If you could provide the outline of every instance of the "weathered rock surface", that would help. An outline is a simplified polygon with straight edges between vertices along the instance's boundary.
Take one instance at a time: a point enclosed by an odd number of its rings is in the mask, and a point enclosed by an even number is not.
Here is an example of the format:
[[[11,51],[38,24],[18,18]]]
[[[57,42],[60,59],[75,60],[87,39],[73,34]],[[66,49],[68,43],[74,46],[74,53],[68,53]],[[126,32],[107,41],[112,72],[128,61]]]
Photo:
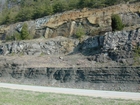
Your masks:
[[[73,52],[74,47],[76,47],[78,43],[76,42],[79,40],[70,39],[62,37],[58,37],[56,38],[47,40],[43,40],[37,41],[39,40],[29,41],[16,41],[12,42],[4,43],[0,45],[0,54],[6,55],[11,54],[28,55],[38,55],[38,56],[42,54],[52,55],[61,54],[66,54],[72,52]]]
[[[0,42],[0,82],[10,82],[41,85],[50,86],[73,87],[80,88],[87,88],[107,90],[135,91],[140,92],[140,67],[124,67],[124,64],[130,66],[134,64],[134,50],[136,47],[140,47],[140,30],[139,26],[140,22],[140,4],[139,2],[135,4],[126,4],[114,6],[109,7],[101,9],[82,9],[84,10],[71,11],[51,16],[47,16],[33,21],[27,21],[29,33],[35,38],[40,38],[35,40],[25,41],[18,41],[8,42],[4,43]],[[0,26],[0,39],[4,40],[6,36],[15,34],[13,32],[21,32],[22,26],[25,23],[21,22],[12,25],[6,26]],[[114,14],[119,14],[123,22],[130,30],[126,31],[111,32],[111,15]],[[74,36],[76,31],[77,31],[78,27],[82,27],[84,30],[86,35],[98,35],[91,37],[85,37],[81,42],[77,39],[72,39],[71,35]],[[41,39],[42,35],[47,39]],[[69,37],[71,38],[65,38],[61,36]],[[47,38],[57,37],[52,39]],[[139,61],[140,63],[140,58],[137,58]],[[30,58],[24,58],[25,56]],[[33,58],[30,56],[33,55]],[[134,29],[132,30],[132,26]],[[70,56],[75,55],[77,56]]]
[[[107,62],[109,60],[113,60],[118,61],[124,59],[128,59],[127,62],[132,61],[132,60],[134,57],[134,49],[139,46],[140,46],[140,29],[136,29],[138,30],[126,31],[111,32],[107,32],[104,36],[98,36],[91,38],[86,39],[88,40],[83,41],[82,45],[81,46],[81,53],[85,54],[86,55],[93,55],[95,56],[93,60],[103,62]]]
[[[95,67],[94,68],[90,67],[86,68],[87,67],[81,68],[49,68],[51,67],[45,68],[24,68],[24,66],[13,64],[12,65],[8,64],[2,69],[0,69],[0,81],[3,82],[8,82],[6,81],[12,82],[30,84],[42,85],[47,86],[53,86],[70,87],[75,88],[73,87],[80,88],[84,88],[108,90],[130,91],[140,92],[139,86],[140,82],[140,67]]]
[[[124,31],[112,33],[106,33],[105,37],[104,42],[103,48],[104,52],[108,53],[108,54],[112,60],[113,59],[116,60],[130,58],[134,58],[134,49],[139,46],[140,46],[140,29],[136,29],[138,30],[134,30],[129,32]]]
[[[42,18],[31,21],[22,22],[14,24],[7,26],[0,26],[0,39],[3,40],[4,40],[6,36],[12,35],[16,32],[20,32],[22,28],[23,23],[27,23],[29,28],[30,36],[31,34],[33,38],[38,38],[43,36],[46,38],[48,38],[58,36],[62,36],[69,37],[76,34],[74,33],[77,31],[77,27],[83,27],[84,30],[86,35],[90,35],[99,34],[103,32],[107,32],[112,30],[111,27],[111,15],[114,14],[119,14],[125,26],[130,27],[140,24],[140,18],[139,14],[140,10],[140,3],[138,2],[134,4],[126,4],[118,5],[100,9],[86,9],[73,11],[63,12],[65,13],[56,14],[51,16],[47,16]]]
[[[75,20],[79,18],[86,18],[88,17],[89,22],[91,22],[93,24],[99,24],[101,21],[101,24],[103,20],[105,21],[104,24],[101,25],[108,25],[108,18],[105,18],[111,16],[112,14],[116,14],[130,12],[138,12],[140,8],[139,2],[135,4],[124,4],[115,6],[107,7],[109,8],[97,9],[92,9],[90,10],[86,9],[86,10],[84,9],[80,11],[74,11],[76,12],[71,11],[67,13],[65,13],[62,15],[60,14],[57,16],[50,17],[52,18],[47,22],[45,23],[44,21],[44,25],[49,27],[53,28],[57,27],[70,20]],[[93,21],[92,19],[91,17],[93,17]],[[103,18],[105,19],[102,19]]]
[[[124,13],[120,14],[120,16],[122,20],[126,27],[127,26],[133,26],[137,24],[140,24],[140,15],[136,13],[128,12],[129,13]]]
[[[47,40],[43,40],[25,41],[14,42],[2,43],[0,45],[0,54],[3,55],[15,54],[22,55],[38,55],[36,56],[43,55],[58,55],[71,54],[80,53],[84,55],[93,56],[94,56],[92,60],[98,62],[106,62],[109,60],[125,62],[126,59],[126,62],[133,64],[134,53],[134,49],[139,46],[140,46],[140,29],[136,29],[138,30],[127,31],[109,32],[108,32],[101,36],[90,37],[86,39],[82,42],[80,42],[76,39],[73,39],[61,37],[57,37],[52,39]]]

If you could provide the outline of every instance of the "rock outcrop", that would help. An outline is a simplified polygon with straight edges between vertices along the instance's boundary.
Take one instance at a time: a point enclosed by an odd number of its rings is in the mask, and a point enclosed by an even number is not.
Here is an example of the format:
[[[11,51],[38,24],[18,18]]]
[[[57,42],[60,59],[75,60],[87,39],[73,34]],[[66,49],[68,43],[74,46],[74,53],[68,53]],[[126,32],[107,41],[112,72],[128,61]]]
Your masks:
[[[126,31],[110,32],[105,33],[105,35],[103,36],[98,36],[91,38],[88,39],[83,42],[81,46],[81,51],[83,54],[90,55],[95,55],[94,59],[93,60],[101,62],[107,62],[108,60],[112,60],[119,61],[123,59],[130,63],[129,60],[133,61],[135,53],[134,50],[136,47],[140,47],[140,29],[136,29],[138,30]]]
[[[76,47],[79,42],[78,40],[70,39],[62,37],[57,37],[57,38],[46,40],[41,40],[25,41],[16,41],[12,42],[4,43],[0,45],[0,54],[6,55],[11,54],[28,55],[39,55],[37,56],[45,54],[49,55],[53,55],[66,54],[72,52],[75,47]]]
[[[75,39],[66,38],[62,37],[58,37],[51,39],[45,40],[41,39],[39,40],[25,41],[9,42],[0,44],[0,54],[3,55],[11,55],[15,54],[22,55],[38,55],[36,56],[45,55],[56,55],[73,54],[80,53],[84,55],[92,56],[92,61],[101,62],[107,62],[113,60],[113,61],[122,62],[128,62],[128,64],[132,65],[134,62],[135,53],[134,51],[136,47],[140,47],[140,29],[136,29],[138,30],[127,31],[109,32],[105,33],[105,35],[86,38],[83,42],[79,42],[79,40]]]
[[[27,68],[23,66],[14,64],[8,64],[2,69],[0,69],[0,82],[9,82],[29,84],[39,85],[48,86],[55,86],[77,88],[97,89],[98,91],[99,89],[106,90],[112,90],[127,91],[140,92],[139,83],[140,85],[140,67],[94,67],[93,68],[91,67],[85,68],[87,67],[81,68],[49,68],[51,67],[45,68]]]
[[[90,23],[93,24],[99,24],[99,26],[107,26],[111,23],[110,20],[110,16],[113,14],[125,13],[130,12],[139,12],[140,10],[140,4],[139,2],[135,4],[127,4],[129,5],[124,4],[115,6],[108,7],[108,8],[99,9],[95,9],[87,10],[89,9],[84,9],[80,11],[70,12],[72,11],[62,14],[62,15],[60,14],[56,16],[51,17],[49,21],[45,22],[44,21],[44,25],[51,28],[55,28],[69,21],[78,19],[78,18],[82,19],[83,18],[87,18]]]
[[[135,48],[140,48],[140,3],[138,2],[134,4],[125,4],[114,6],[109,7],[101,9],[86,9],[66,12],[58,14],[51,16],[47,16],[36,20],[17,23],[12,25],[6,26],[7,25],[0,26],[0,39],[3,40],[9,35],[14,35],[15,32],[21,33],[23,23],[27,23],[29,32],[32,37],[38,39],[22,41],[0,42],[0,82],[9,82],[40,85],[49,86],[56,86],[65,87],[99,89],[106,90],[110,90],[131,91],[140,92],[140,67],[134,66],[135,62],[138,66],[140,63],[140,50],[136,56]],[[120,31],[112,32],[111,25],[111,14],[119,14],[122,20],[124,25],[126,26],[124,30]],[[71,36],[74,36],[79,27],[83,29],[85,34],[88,35],[79,40]],[[42,37],[46,38],[39,38]]]
[[[77,27],[83,27],[84,30],[86,35],[91,35],[100,34],[112,30],[111,27],[111,15],[114,14],[119,14],[125,26],[130,27],[134,26],[137,27],[139,26],[140,28],[140,18],[139,14],[140,10],[140,3],[138,2],[134,4],[122,4],[105,8],[99,9],[88,9],[84,8],[83,10],[70,11],[62,13],[44,17],[33,21],[26,21],[25,23],[29,24],[28,25],[30,34],[34,37],[32,38],[38,38],[42,36],[43,36],[46,38],[48,38],[58,36],[62,36],[69,37],[76,34],[74,33],[77,31]],[[12,25],[6,26],[0,26],[0,39],[5,39],[5,37],[9,35],[13,35],[16,32],[20,32],[22,28],[22,26],[24,22],[20,22]]]

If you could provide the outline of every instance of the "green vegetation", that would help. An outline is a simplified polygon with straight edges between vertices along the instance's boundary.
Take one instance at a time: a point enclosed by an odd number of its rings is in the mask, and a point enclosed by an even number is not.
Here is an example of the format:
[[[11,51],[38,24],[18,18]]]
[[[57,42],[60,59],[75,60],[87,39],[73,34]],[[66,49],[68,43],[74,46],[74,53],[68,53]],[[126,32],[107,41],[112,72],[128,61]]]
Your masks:
[[[9,24],[21,21],[25,21],[33,19],[36,19],[44,16],[51,15],[55,13],[62,12],[69,10],[82,8],[86,7],[91,8],[99,8],[104,7],[121,3],[126,3],[128,1],[132,1],[132,0],[21,0],[19,3],[19,0],[7,0],[7,4],[6,3],[3,10],[0,14],[0,24]],[[8,7],[8,4],[15,4],[14,6]],[[138,0],[134,0],[133,1],[137,1]],[[7,7],[5,6],[7,5]]]
[[[106,0],[79,0],[78,4],[78,8],[82,8],[86,7],[91,8],[99,8],[107,6],[109,4],[106,4]]]
[[[114,5],[124,2],[131,1],[129,0],[106,0],[106,4],[110,5]]]
[[[140,47],[138,45],[135,49],[135,55],[136,57],[140,57]]]
[[[113,14],[111,18],[112,20],[112,30],[115,31],[119,31],[123,29],[124,27],[124,26],[122,22],[120,17],[118,16],[120,15],[115,14],[114,15]]]
[[[10,36],[6,36],[6,41],[11,41],[18,40],[22,40],[21,37],[20,33],[16,32],[14,34]]]
[[[101,98],[87,97],[83,96],[69,95],[60,94],[48,93],[42,93],[36,92],[24,91],[16,90],[6,89],[0,88],[0,105],[139,105],[140,101],[125,100],[119,99],[105,99]]]
[[[19,40],[26,40],[31,39],[31,36],[29,35],[28,26],[25,22],[22,27],[22,29],[20,33],[16,32],[12,35],[10,36],[6,36],[6,41],[10,41]]]
[[[134,61],[135,61],[134,65],[140,65],[140,46],[136,46],[136,48],[134,50]]]
[[[76,35],[76,37],[80,39],[81,38],[84,36],[85,32],[83,27],[77,27],[75,35]]]
[[[22,40],[31,39],[29,38],[28,25],[27,24],[23,24],[21,32],[21,38]]]

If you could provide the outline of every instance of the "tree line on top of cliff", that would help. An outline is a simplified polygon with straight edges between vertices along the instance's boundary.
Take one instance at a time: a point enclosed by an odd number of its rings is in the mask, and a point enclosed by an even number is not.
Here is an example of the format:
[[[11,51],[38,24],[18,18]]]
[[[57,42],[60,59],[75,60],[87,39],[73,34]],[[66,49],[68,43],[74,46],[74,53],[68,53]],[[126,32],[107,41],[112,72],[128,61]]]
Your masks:
[[[4,7],[2,11],[1,13],[0,11],[0,25],[5,24],[11,24],[17,22],[21,22],[30,20],[40,18],[44,16],[51,15],[57,13],[63,12],[68,10],[84,8],[86,7],[91,8],[100,8],[112,5],[115,5],[121,3],[125,3],[129,1],[140,1],[138,0],[7,0],[7,2]]]

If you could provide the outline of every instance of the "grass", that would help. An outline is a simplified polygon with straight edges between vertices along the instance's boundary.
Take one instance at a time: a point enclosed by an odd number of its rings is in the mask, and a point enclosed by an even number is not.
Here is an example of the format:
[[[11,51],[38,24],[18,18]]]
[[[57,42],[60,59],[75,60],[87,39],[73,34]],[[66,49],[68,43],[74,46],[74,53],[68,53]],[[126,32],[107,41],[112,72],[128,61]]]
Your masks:
[[[15,90],[0,88],[0,105],[140,105],[140,101],[127,100],[117,99],[105,99],[101,98],[87,97],[83,96],[69,95],[60,94],[48,93],[33,92],[29,91]]]

